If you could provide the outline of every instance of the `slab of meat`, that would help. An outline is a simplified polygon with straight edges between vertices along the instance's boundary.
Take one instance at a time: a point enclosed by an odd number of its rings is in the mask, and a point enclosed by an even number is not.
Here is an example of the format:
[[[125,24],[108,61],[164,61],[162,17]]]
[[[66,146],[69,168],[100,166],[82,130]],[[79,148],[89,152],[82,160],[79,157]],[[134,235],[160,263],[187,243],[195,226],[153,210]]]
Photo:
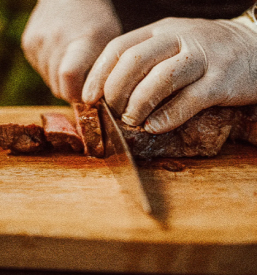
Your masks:
[[[158,135],[147,133],[141,126],[135,127],[129,126],[117,119],[117,123],[121,130],[131,150],[133,156],[146,159],[157,157],[182,157],[205,156],[213,156],[217,155],[228,138],[235,140],[245,140],[257,146],[257,105],[252,106],[238,107],[212,107],[202,111],[184,124],[176,129],[167,133]],[[34,153],[39,152],[49,147],[49,140],[54,146],[61,147],[67,143],[76,151],[84,150],[85,154],[89,156],[104,157],[104,146],[100,122],[98,115],[98,108],[87,106],[83,104],[75,104],[74,108],[77,124],[77,129],[82,139],[82,143],[71,124],[67,124],[67,122],[62,115],[56,114],[43,114],[44,128],[36,125],[30,125],[8,124],[0,125],[0,146],[4,149],[10,149],[14,153]]]
[[[24,126],[26,125],[12,124],[6,124],[0,125],[0,146],[4,149],[10,149],[14,153],[35,153],[41,151],[47,147],[47,143],[44,135],[44,131],[42,127],[33,124]]]
[[[84,145],[84,151],[85,155],[89,156],[100,157],[104,157],[104,144],[103,142],[101,126],[98,114],[98,108],[94,107],[80,103],[73,104],[74,112],[77,124],[77,130],[79,134],[82,138]]]
[[[46,137],[47,141],[51,142],[54,148],[58,150],[62,149],[66,150],[70,150],[71,149],[76,152],[80,152],[83,151],[84,146],[81,138],[78,134],[75,128],[65,115],[57,113],[46,113],[41,115],[42,120],[44,129],[44,133]]]
[[[140,158],[167,157],[182,157],[205,156],[214,156],[218,154],[221,148],[229,136],[233,124],[235,119],[235,108],[215,107],[214,107],[201,111],[201,112],[186,122],[186,123],[174,130],[166,133],[157,135],[148,133],[141,127],[131,127],[118,120],[116,120],[134,156]]]

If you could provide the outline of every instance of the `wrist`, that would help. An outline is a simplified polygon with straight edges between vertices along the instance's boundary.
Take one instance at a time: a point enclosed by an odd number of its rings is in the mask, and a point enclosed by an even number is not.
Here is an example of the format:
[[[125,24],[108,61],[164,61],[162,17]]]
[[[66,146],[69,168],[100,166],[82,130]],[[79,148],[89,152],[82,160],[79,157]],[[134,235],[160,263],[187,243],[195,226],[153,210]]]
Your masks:
[[[253,23],[257,26],[257,2],[255,2],[255,4],[246,11],[245,14],[251,21]]]
[[[231,19],[236,22],[240,23],[250,28],[255,32],[257,32],[257,2],[255,2],[255,4],[247,10],[240,16],[236,18]]]

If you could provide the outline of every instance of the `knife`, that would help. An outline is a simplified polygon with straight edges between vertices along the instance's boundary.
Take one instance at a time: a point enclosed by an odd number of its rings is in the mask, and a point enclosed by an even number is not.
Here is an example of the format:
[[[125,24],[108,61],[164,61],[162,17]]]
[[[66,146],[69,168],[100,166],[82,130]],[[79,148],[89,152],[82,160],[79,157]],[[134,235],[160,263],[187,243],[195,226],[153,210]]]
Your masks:
[[[124,191],[128,193],[136,204],[144,211],[149,214],[152,212],[151,207],[147,196],[145,192],[140,178],[139,173],[124,137],[115,120],[111,112],[104,99],[102,97],[101,102],[100,114],[102,122],[104,126],[103,128],[105,141],[105,158],[116,179],[121,185]]]

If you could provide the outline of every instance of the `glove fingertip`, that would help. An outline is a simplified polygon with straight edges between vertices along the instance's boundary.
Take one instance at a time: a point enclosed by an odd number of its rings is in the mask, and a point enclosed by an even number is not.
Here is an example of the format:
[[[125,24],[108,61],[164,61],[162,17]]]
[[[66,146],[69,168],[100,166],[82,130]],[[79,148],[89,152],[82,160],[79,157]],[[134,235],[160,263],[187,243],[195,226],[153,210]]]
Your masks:
[[[145,122],[144,126],[144,130],[149,133],[154,134],[158,134],[158,132],[159,128],[157,131],[156,127],[154,127],[152,123],[151,123],[149,119],[148,118]]]
[[[96,95],[93,93],[83,91],[82,94],[82,101],[87,104],[92,105],[96,103],[103,95],[102,92],[100,95],[99,93]]]
[[[166,133],[173,130],[182,124],[181,121],[179,121],[176,119],[169,117],[166,116],[168,115],[163,115],[159,112],[153,114],[149,117],[148,117],[146,121],[145,120],[144,128],[148,133],[157,134],[161,134]]]
[[[125,123],[131,126],[137,126],[139,123],[132,117],[128,115],[124,114],[123,113],[121,120]]]

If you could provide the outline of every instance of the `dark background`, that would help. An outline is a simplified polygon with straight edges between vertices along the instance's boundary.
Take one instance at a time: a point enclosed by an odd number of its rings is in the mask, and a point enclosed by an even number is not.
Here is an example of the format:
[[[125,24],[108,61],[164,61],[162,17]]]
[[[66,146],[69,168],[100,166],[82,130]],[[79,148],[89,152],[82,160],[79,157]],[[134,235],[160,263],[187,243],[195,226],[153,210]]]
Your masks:
[[[20,47],[20,38],[26,23],[33,8],[36,3],[36,0],[0,0],[0,106],[11,105],[63,105],[64,102],[55,98],[44,84],[40,77],[30,66],[26,61]]]

